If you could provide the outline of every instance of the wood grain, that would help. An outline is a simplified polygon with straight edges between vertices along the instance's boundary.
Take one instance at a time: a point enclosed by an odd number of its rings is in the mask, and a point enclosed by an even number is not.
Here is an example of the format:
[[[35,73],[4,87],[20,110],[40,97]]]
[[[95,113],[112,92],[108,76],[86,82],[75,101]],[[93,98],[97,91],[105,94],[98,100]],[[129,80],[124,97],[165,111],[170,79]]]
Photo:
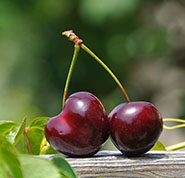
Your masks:
[[[128,158],[124,157],[120,152],[114,151],[102,151],[92,157],[86,158],[67,158],[67,159],[76,172],[79,178],[83,178],[106,177],[112,178],[123,177],[130,177],[134,178],[143,177],[158,177],[162,178],[164,177],[175,178],[173,177],[185,178],[185,151],[151,151],[141,156],[142,157]],[[45,155],[44,157],[49,159],[53,157],[59,155]]]

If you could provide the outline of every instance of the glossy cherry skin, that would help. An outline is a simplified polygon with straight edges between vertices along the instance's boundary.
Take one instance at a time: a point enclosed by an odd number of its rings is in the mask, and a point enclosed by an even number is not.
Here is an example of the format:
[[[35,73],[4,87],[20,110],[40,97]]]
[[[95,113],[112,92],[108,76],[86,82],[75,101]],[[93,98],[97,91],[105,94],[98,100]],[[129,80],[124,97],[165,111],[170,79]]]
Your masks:
[[[109,124],[108,117],[104,108],[100,101],[93,95],[87,92],[78,92],[71,95],[66,101],[63,111],[59,115],[52,118],[48,121],[45,127],[45,134],[46,138],[53,148],[62,153],[72,157],[83,157],[90,156],[96,153],[100,149],[102,144],[106,141],[109,135]]]
[[[158,139],[162,131],[163,125],[162,119],[161,115],[154,105],[150,103],[146,102],[129,102],[131,103],[127,103],[121,104],[114,108],[112,112],[109,114],[110,128],[110,133],[114,144],[126,157],[138,156],[150,150],[154,145]]]

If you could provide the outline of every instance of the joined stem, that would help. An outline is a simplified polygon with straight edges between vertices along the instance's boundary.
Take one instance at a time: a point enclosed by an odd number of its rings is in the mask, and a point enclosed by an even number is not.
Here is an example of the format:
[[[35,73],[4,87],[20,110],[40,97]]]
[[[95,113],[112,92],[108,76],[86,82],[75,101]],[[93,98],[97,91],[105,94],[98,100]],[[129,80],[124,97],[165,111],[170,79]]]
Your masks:
[[[71,41],[73,41],[77,46],[77,44],[85,51],[90,55],[105,69],[112,77],[116,83],[117,83],[125,97],[128,103],[129,101],[130,103],[130,100],[124,88],[118,79],[108,67],[109,66],[106,66],[104,62],[91,51],[87,46],[82,43],[83,42],[75,33],[74,34],[72,30],[68,30],[70,31],[65,31],[61,34],[67,36],[67,38]],[[66,95],[65,91],[64,93],[64,97]]]
[[[173,130],[173,129],[185,127],[185,120],[174,118],[163,118],[163,121],[166,122],[179,122],[184,124],[181,124],[173,126],[167,126],[163,124],[163,127],[164,129]]]
[[[62,107],[64,108],[65,103],[66,99],[69,86],[70,81],[74,67],[76,61],[80,48],[81,47],[77,44],[75,44],[74,48],[74,52],[70,67],[67,77],[65,86],[63,96]]]

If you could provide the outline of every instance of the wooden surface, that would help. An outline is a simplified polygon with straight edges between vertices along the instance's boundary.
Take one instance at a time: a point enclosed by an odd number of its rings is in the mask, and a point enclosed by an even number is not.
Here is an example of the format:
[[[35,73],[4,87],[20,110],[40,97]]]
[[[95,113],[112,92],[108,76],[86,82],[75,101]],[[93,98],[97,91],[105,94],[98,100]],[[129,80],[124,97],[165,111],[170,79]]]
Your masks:
[[[175,178],[173,177],[185,178],[185,151],[176,151],[170,152],[166,151],[151,151],[147,153],[140,157],[131,158],[127,158],[123,156],[120,152],[114,151],[101,151],[93,157],[85,158],[67,158],[67,159],[76,172],[79,178],[81,177],[85,178],[96,177],[109,177],[113,178],[122,177],[133,177],[131,178],[140,177],[158,177],[162,178],[167,177]],[[49,155],[45,158],[50,158],[58,155]]]

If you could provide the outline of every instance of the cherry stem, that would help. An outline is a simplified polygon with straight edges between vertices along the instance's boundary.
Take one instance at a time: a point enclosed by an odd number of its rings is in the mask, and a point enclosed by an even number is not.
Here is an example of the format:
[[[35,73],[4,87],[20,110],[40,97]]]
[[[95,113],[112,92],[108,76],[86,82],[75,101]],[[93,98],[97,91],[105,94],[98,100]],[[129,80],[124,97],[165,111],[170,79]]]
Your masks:
[[[166,147],[166,151],[172,151],[180,149],[185,148],[185,142],[181,142],[181,143],[176,144]]]
[[[80,48],[80,46],[76,43],[74,48],[74,52],[72,60],[69,71],[67,77],[65,86],[64,90],[63,97],[62,107],[64,108],[65,103],[66,99],[69,86],[70,81],[74,67],[76,61]]]
[[[123,93],[128,103],[129,101],[130,103],[130,100],[125,90],[120,82],[110,69],[106,66],[108,65],[105,65],[105,63],[91,51],[88,47],[83,44],[81,44],[81,48],[93,57],[106,71],[111,75],[114,80],[118,85]]]
[[[185,120],[173,118],[164,118],[163,121],[166,122],[179,122],[184,124],[181,124],[173,126],[169,126],[163,125],[163,127],[164,129],[173,130],[173,129],[185,127]]]
[[[104,68],[112,77],[116,83],[117,83],[125,97],[128,103],[129,101],[130,103],[130,100],[125,90],[122,85],[117,78],[110,69],[106,66],[104,62],[91,51],[87,46],[82,43],[83,42],[80,38],[79,40],[79,37],[74,34],[72,30],[68,30],[70,31],[66,31],[61,34],[67,36],[69,40],[75,42],[73,43],[77,44],[85,51],[90,55],[103,67],[104,67]]]

